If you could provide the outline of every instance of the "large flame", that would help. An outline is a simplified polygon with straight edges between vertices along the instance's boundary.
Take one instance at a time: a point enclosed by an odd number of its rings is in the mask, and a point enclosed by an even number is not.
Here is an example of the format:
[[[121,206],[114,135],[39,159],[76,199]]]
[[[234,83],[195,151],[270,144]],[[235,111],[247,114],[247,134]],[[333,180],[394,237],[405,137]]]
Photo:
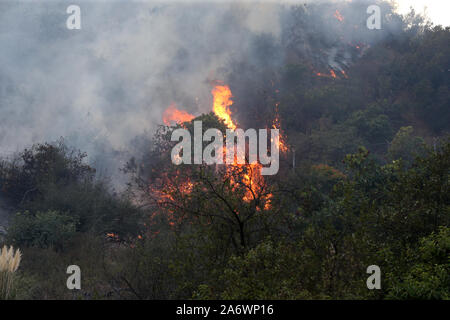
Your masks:
[[[233,164],[227,164],[227,171],[230,177],[230,181],[233,188],[237,188],[241,183],[246,188],[243,200],[248,203],[254,200],[254,196],[259,196],[261,200],[264,200],[264,209],[269,209],[272,196],[272,194],[264,194],[264,177],[260,174],[262,166],[260,163],[241,164],[237,164],[236,154]],[[231,117],[231,110],[228,108],[233,104],[232,97],[232,93],[228,85],[217,85],[212,89],[213,99],[213,111],[218,118],[223,120],[225,124],[229,129],[234,130],[237,128]],[[226,153],[226,147],[224,146],[223,150],[224,156]],[[259,211],[261,208],[257,207]]]
[[[236,129],[236,125],[233,122],[231,118],[231,112],[229,108],[233,103],[232,99],[232,94],[230,88],[226,85],[218,85],[213,88],[212,92],[213,96],[213,111],[219,119],[223,120],[226,126],[234,131]]]
[[[177,109],[176,104],[172,103],[164,112],[163,116],[163,120],[164,124],[169,125],[173,124],[174,122],[180,124],[191,120],[194,119],[194,116],[185,111]]]
[[[236,153],[234,163],[230,164],[226,164],[225,170],[230,180],[231,186],[234,189],[244,186],[244,193],[242,200],[248,203],[255,201],[259,203],[256,207],[257,211],[270,209],[273,195],[266,190],[266,186],[264,178],[261,174],[262,165],[259,163],[237,164]],[[177,174],[171,178],[165,175],[161,178],[160,185],[164,185],[164,189],[155,188],[151,188],[151,192],[155,195],[160,204],[164,204],[178,201],[170,195],[174,193],[187,195],[191,193],[194,187],[193,183],[187,177]],[[214,87],[211,92],[213,96],[213,112],[219,119],[223,120],[228,129],[235,130],[237,127],[232,118],[230,107],[233,103],[232,99],[232,93],[228,85],[220,84]],[[192,120],[194,116],[184,111],[177,109],[175,104],[171,104],[164,113],[163,119],[165,124],[170,125],[173,121],[180,123]],[[280,128],[280,122],[278,114],[278,104],[276,104],[276,116],[273,122],[273,128]],[[283,137],[281,135],[279,149],[283,152],[287,152],[287,146]],[[176,219],[172,215],[172,211],[169,209],[169,216],[170,226],[177,223]],[[224,158],[226,154],[226,145],[223,149]]]

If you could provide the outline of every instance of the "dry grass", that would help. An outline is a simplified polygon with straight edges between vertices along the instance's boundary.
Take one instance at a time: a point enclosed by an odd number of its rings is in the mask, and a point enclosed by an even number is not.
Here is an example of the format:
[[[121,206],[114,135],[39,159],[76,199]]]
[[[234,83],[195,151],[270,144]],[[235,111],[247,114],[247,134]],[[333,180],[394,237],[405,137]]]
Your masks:
[[[14,278],[14,274],[17,270],[20,264],[21,258],[21,253],[19,248],[14,253],[14,249],[11,245],[11,247],[4,246],[0,252],[0,300],[9,298],[13,287]]]

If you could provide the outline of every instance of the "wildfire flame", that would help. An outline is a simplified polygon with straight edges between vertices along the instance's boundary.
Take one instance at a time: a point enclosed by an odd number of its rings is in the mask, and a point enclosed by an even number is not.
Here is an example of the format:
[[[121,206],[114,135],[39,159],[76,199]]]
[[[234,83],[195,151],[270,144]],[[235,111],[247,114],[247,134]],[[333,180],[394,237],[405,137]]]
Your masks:
[[[335,74],[334,69],[333,71],[331,68],[330,73],[333,78],[337,78],[336,73]]]
[[[230,176],[231,185],[235,188],[237,188],[239,184],[243,184],[247,188],[243,197],[244,202],[251,202],[255,195],[263,193],[264,179],[260,172],[262,165],[259,163],[241,164],[237,164],[236,157],[233,164],[227,164],[227,171]],[[225,124],[229,129],[234,130],[237,128],[231,117],[231,111],[229,107],[233,104],[231,91],[228,85],[217,85],[212,89],[213,99],[213,111],[218,118],[223,120]],[[266,210],[270,208],[270,201],[272,197],[272,194],[268,194],[263,197],[265,201],[264,208]],[[223,150],[224,156],[226,153],[226,147],[224,146]]]
[[[213,96],[213,111],[219,119],[223,120],[226,126],[234,131],[236,129],[236,125],[233,122],[231,118],[231,112],[229,108],[233,103],[232,99],[232,94],[230,88],[226,85],[218,85],[213,88],[212,92]]]
[[[279,143],[279,150],[282,152],[286,152],[288,151],[288,147],[284,136],[281,131],[281,123],[279,116],[279,112],[278,109],[279,103],[276,103],[275,106],[275,117],[272,124],[272,128],[280,130]]]
[[[262,201],[257,207],[258,211],[263,209],[266,210],[270,209],[273,195],[265,190],[265,183],[264,178],[261,174],[262,165],[260,163],[238,164],[235,153],[235,159],[233,164],[226,164],[225,168],[226,172],[229,177],[232,189],[236,190],[240,187],[244,186],[244,193],[242,200],[249,203],[253,200]],[[161,177],[160,185],[164,185],[164,189],[155,188],[151,188],[151,190],[161,204],[178,201],[171,196],[172,193],[188,195],[192,192],[194,185],[189,178],[180,174],[175,175],[175,180],[170,183],[171,178],[167,176]],[[230,107],[233,103],[232,99],[232,93],[228,85],[218,84],[213,88],[211,92],[213,96],[213,112],[219,119],[223,120],[226,126],[232,130],[236,130],[237,126],[232,119]],[[163,118],[164,123],[169,125],[173,122],[180,123],[192,120],[194,116],[184,111],[177,109],[173,102],[164,113]],[[276,114],[272,126],[273,128],[280,129],[281,124],[278,114],[278,104],[276,104]],[[287,152],[287,146],[284,137],[280,135],[280,143],[278,147],[281,152]],[[171,214],[169,209],[169,224],[172,226],[177,223],[176,219]],[[224,158],[226,154],[226,145],[223,149]]]
[[[341,22],[345,21],[344,20],[344,18],[338,10],[336,10],[334,14],[334,17]]]
[[[195,118],[194,117],[194,116],[185,111],[177,109],[176,104],[172,103],[164,112],[163,116],[163,120],[164,124],[169,125],[173,124],[174,122],[179,124],[185,122],[190,121]]]
[[[332,68],[330,71],[329,69],[330,74],[326,74],[318,72],[318,73],[315,74],[320,77],[324,77],[336,79],[337,77],[337,76],[334,70]]]

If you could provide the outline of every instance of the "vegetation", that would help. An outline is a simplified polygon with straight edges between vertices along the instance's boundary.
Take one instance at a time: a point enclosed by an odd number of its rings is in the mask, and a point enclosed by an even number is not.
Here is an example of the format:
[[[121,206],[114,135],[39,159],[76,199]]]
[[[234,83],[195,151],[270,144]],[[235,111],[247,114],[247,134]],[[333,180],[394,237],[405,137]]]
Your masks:
[[[4,247],[0,251],[0,300],[4,300],[10,298],[13,292],[14,288],[15,273],[20,265],[21,257],[21,253],[18,248],[15,252],[13,247],[2,246]]]
[[[289,147],[280,157],[280,170],[277,175],[260,177],[255,166],[173,165],[170,160],[171,132],[180,125],[193,131],[193,122],[161,127],[148,144],[148,151],[143,157],[130,159],[124,170],[131,177],[127,192],[116,194],[107,183],[97,178],[84,153],[69,148],[64,142],[38,144],[0,163],[0,196],[14,208],[6,236],[0,240],[23,251],[23,260],[15,276],[14,297],[20,299],[296,299],[450,299],[450,139],[449,135],[450,103],[448,67],[450,63],[450,28],[432,27],[413,14],[406,17],[391,15],[390,19],[399,23],[401,32],[375,42],[338,78],[318,76],[311,58],[296,52],[289,42],[280,44],[267,36],[257,36],[254,45],[260,55],[253,61],[233,61],[227,80],[234,95],[233,113],[242,127],[257,128],[270,127],[275,116],[279,116],[283,135]],[[78,264],[83,273],[81,290],[70,291],[65,286],[67,265]],[[366,268],[375,264],[382,269],[382,290],[368,290]],[[203,120],[203,129],[218,128],[225,132],[226,125],[211,112],[193,120]],[[291,54],[289,61],[281,65],[266,62],[280,45]],[[300,7],[292,7],[289,13],[308,19],[307,12]],[[284,36],[297,32],[302,25],[287,25]],[[325,41],[312,32],[310,42],[320,46]],[[0,262],[0,289],[6,283]]]

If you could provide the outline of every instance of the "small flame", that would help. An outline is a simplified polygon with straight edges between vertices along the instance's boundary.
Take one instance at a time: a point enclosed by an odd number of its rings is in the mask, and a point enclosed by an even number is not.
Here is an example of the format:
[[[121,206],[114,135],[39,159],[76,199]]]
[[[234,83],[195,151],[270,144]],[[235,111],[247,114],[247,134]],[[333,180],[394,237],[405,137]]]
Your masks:
[[[117,234],[110,232],[112,233],[106,233],[106,237],[109,239],[117,241],[119,240],[119,236]]]
[[[281,121],[279,115],[279,111],[278,109],[279,103],[276,103],[275,106],[275,117],[272,124],[272,128],[275,129],[279,129],[280,131],[279,141],[279,145],[278,147],[281,152],[286,152],[288,151],[288,147],[281,129]]]
[[[331,68],[330,73],[333,78],[337,78],[336,73],[335,74],[334,69],[333,71]]]
[[[315,74],[318,76],[321,77],[332,78],[336,79],[337,77],[337,76],[334,70],[332,68],[329,72],[331,73],[329,74],[324,74],[319,72]]]
[[[338,10],[336,10],[334,14],[334,17],[341,22],[345,21],[344,20],[344,18]]]
[[[194,116],[185,111],[177,109],[176,104],[172,103],[164,112],[163,116],[163,120],[164,124],[169,125],[170,125],[175,122],[179,124],[185,122],[192,120]]]

